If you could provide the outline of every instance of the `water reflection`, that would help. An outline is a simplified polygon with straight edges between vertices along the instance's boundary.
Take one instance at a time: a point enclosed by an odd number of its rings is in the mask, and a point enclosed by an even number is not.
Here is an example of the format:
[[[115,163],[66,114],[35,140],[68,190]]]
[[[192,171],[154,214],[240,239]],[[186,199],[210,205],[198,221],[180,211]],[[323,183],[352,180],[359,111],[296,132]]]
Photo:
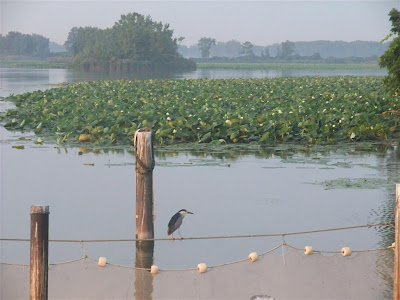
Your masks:
[[[66,69],[40,69],[18,68],[0,68],[0,97],[6,97],[11,94],[17,94],[50,88],[60,83],[69,82],[117,79],[191,79],[209,78],[211,79],[234,78],[252,78],[275,77],[300,76],[335,76],[358,75],[362,76],[366,75],[381,76],[387,75],[386,70],[294,70],[244,70],[214,69],[198,69],[194,71],[179,73],[164,72],[160,73],[125,73],[121,72],[117,73],[86,72]]]
[[[147,270],[135,269],[135,290],[134,299],[152,299],[153,285],[153,277]],[[137,241],[136,245],[135,268],[141,268],[150,269],[153,264],[154,245],[154,241]]]

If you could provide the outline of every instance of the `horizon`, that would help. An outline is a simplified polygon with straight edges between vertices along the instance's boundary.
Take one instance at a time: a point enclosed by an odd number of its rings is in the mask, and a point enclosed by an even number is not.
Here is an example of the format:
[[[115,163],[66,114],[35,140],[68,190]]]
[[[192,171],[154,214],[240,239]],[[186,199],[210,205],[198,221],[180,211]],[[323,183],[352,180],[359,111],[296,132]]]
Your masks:
[[[294,41],[290,40],[290,42],[298,43],[302,43],[323,42],[333,42],[331,43],[338,42],[352,43],[357,42],[366,42],[381,43],[383,44],[388,43],[392,40],[388,39],[390,40],[381,41],[365,40],[353,40],[349,41],[339,40],[318,40],[302,41],[304,40],[298,41]],[[253,44],[253,46],[258,47],[265,47],[277,45],[282,44],[280,43],[273,43],[275,44],[261,45],[257,44]],[[236,41],[242,43],[247,42],[245,41],[240,41],[232,39],[231,40],[223,41],[215,41],[218,43],[226,43],[232,41]],[[178,46],[191,47],[197,47],[197,42],[196,44],[188,45],[179,45],[178,43]],[[58,45],[59,46],[64,46],[64,43],[60,44],[54,41],[49,38],[49,41],[54,43]],[[32,33],[27,33],[21,32],[19,33],[26,34],[39,34],[34,32]],[[44,36],[43,37],[47,38],[49,37]],[[9,32],[5,34],[7,35]]]

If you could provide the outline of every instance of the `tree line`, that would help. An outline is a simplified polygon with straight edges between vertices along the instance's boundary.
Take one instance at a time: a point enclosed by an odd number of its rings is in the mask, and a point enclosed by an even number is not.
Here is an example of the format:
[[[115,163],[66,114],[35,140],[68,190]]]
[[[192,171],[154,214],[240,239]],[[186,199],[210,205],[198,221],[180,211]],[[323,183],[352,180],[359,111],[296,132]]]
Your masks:
[[[179,46],[178,51],[185,57],[199,58],[206,59],[214,57],[236,58],[246,56],[250,56],[268,59],[274,58],[283,60],[285,59],[299,57],[307,57],[311,59],[325,58],[346,58],[350,57],[359,58],[364,58],[375,57],[375,59],[384,53],[388,47],[389,43],[384,43],[368,41],[355,41],[351,42],[337,41],[322,41],[298,42],[286,41],[278,44],[274,44],[267,46],[263,46],[255,45],[249,41],[242,43],[236,40],[232,40],[225,42],[218,42],[214,39],[210,37],[204,37],[199,40],[197,44],[192,46]]]
[[[120,16],[122,17],[111,28],[103,29],[92,27],[75,27],[70,30],[67,40],[64,45],[70,53],[74,56],[73,65],[78,66],[86,64],[95,66],[112,64],[122,66],[137,65],[146,65],[150,68],[154,66],[166,66],[174,68],[195,68],[195,63],[183,58],[177,51],[177,47],[178,40],[173,37],[173,31],[168,25],[153,21],[150,16],[145,16],[135,13]]]
[[[49,45],[49,39],[43,36],[35,34],[21,34],[23,33],[13,31],[4,36],[0,34],[0,54],[7,55],[25,56],[44,57],[48,56],[50,52]]]

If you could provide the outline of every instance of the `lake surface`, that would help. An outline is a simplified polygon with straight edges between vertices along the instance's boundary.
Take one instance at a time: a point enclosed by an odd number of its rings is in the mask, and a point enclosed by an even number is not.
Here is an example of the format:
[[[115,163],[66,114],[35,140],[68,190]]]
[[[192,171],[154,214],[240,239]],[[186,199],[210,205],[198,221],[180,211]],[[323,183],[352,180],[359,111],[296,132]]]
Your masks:
[[[156,152],[156,166],[154,171],[155,237],[167,238],[166,229],[170,217],[182,207],[195,213],[185,218],[181,232],[183,236],[198,236],[278,233],[367,224],[390,220],[394,205],[395,184],[400,168],[397,144],[383,145],[351,145],[309,149],[286,146],[254,149],[172,149],[158,148]],[[0,158],[1,164],[0,238],[29,238],[30,222],[29,209],[31,205],[50,205],[50,239],[127,239],[135,237],[135,173],[133,148],[89,150],[76,148],[65,148],[49,144],[41,146],[33,144],[34,134],[10,132],[0,126]],[[245,258],[252,251],[261,253],[281,243],[281,237],[265,238],[155,242],[154,263],[163,268],[195,267],[201,261],[211,265]],[[392,243],[392,230],[387,228],[366,228],[286,237],[286,243],[302,248],[308,244],[319,250],[339,250],[344,246],[360,249],[384,247]],[[0,68],[0,97],[52,87],[58,83],[101,79],[99,75],[63,70],[44,70]],[[110,262],[132,266],[135,261],[135,244],[131,242],[115,243],[85,243],[87,255],[94,257],[106,256]],[[205,78],[288,76],[284,71],[269,72],[259,71],[200,70],[190,73],[174,75],[173,78]],[[0,262],[29,263],[29,242],[0,242]],[[50,262],[58,262],[83,256],[80,244],[50,243]],[[307,75],[329,76],[334,75],[367,75],[365,70],[339,74],[335,71],[311,71]],[[361,182],[360,187],[354,188],[356,184],[340,185],[341,179]],[[1,112],[13,106],[8,102],[0,101]],[[302,76],[301,71],[290,71],[291,76]],[[24,151],[11,147],[24,144]],[[339,185],[328,185],[331,180]],[[32,140],[19,140],[21,136]]]
[[[0,97],[5,97],[12,93],[17,94],[24,92],[50,88],[60,83],[67,82],[118,79],[129,79],[133,78],[140,79],[160,78],[181,79],[193,79],[208,78],[212,79],[233,78],[251,78],[274,77],[301,76],[364,76],[368,75],[379,76],[387,75],[386,70],[379,69],[375,70],[351,70],[347,69],[341,70],[278,70],[237,70],[215,69],[199,69],[190,72],[169,74],[116,74],[94,73],[63,69],[43,69],[13,68],[0,68]]]

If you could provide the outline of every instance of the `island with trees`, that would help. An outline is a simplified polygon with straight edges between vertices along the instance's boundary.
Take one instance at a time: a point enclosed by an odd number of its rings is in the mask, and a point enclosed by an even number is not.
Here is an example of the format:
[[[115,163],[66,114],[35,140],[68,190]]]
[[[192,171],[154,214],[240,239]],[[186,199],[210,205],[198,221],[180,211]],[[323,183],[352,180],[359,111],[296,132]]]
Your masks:
[[[195,62],[184,58],[178,53],[178,39],[173,37],[173,31],[168,25],[153,21],[150,16],[146,17],[137,13],[131,13],[121,16],[120,20],[115,23],[113,27],[105,29],[93,27],[75,27],[70,30],[67,40],[64,45],[73,56],[70,66],[91,71],[168,71],[187,70],[194,70],[196,66]]]

